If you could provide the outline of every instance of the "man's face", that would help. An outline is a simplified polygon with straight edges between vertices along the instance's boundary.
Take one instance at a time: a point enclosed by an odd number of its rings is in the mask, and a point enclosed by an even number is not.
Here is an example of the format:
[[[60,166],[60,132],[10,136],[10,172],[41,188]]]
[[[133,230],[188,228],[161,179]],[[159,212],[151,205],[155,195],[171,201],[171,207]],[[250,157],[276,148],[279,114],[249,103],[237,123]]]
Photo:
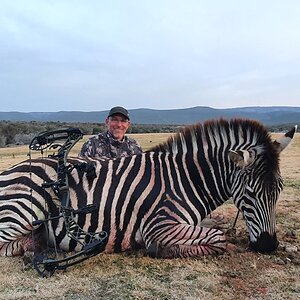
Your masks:
[[[115,114],[107,118],[106,119],[106,124],[108,128],[109,131],[111,132],[115,139],[119,140],[120,141],[122,140],[126,132],[130,125],[130,121],[124,116],[121,114]]]

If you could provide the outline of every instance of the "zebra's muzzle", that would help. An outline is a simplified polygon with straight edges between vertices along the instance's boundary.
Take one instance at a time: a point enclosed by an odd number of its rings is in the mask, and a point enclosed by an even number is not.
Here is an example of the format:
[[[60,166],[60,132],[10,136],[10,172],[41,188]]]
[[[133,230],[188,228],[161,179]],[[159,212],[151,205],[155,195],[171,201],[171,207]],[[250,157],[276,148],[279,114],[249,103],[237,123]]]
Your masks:
[[[257,252],[264,253],[268,253],[272,252],[276,250],[279,244],[278,240],[277,239],[276,234],[272,235],[271,235],[267,232],[263,232],[259,237],[256,242],[250,242],[250,248]]]

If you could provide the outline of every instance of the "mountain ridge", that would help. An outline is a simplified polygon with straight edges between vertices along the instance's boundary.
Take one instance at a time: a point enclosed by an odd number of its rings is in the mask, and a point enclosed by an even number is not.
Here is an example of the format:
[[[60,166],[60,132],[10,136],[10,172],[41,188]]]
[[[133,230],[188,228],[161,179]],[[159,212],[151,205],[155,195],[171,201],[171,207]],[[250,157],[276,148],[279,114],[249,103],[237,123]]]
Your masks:
[[[258,120],[266,125],[273,125],[291,123],[300,124],[300,107],[280,106],[262,106],[248,107],[226,108],[221,109],[204,106],[195,106],[195,107],[175,109],[160,109],[140,108],[128,110],[133,124],[141,124],[190,124],[200,122],[210,119],[222,118],[246,118]],[[108,109],[103,111],[68,111],[46,112],[20,112],[16,111],[4,112],[0,112],[0,120],[5,121],[48,121],[94,123],[103,123],[108,113]]]

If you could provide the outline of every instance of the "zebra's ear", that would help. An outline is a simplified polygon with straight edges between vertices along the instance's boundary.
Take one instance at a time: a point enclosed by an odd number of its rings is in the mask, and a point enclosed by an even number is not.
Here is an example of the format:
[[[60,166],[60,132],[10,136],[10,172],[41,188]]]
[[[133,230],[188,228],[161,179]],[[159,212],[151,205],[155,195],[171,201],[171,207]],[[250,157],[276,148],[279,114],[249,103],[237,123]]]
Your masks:
[[[274,146],[278,153],[279,153],[286,148],[293,138],[295,133],[297,130],[297,125],[295,125],[294,128],[293,128],[283,136],[280,138],[276,139],[273,143]]]
[[[241,168],[245,168],[255,160],[255,153],[251,151],[243,150],[233,151],[235,150],[229,150],[229,157],[236,165],[237,166]]]

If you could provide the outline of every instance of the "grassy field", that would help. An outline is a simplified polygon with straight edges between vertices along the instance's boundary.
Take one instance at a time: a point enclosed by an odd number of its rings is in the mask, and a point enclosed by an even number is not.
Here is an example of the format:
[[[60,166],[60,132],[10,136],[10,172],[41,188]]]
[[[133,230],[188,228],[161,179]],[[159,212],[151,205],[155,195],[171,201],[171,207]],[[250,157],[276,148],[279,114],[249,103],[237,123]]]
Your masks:
[[[12,147],[0,148],[0,172],[6,169],[10,166],[14,165],[21,161],[28,159],[29,150],[28,146],[18,146]],[[129,136],[139,141],[142,146],[144,151],[148,150],[150,148],[156,144],[160,143],[166,140],[170,135],[169,133],[154,133],[152,134],[130,134]],[[81,149],[82,145],[90,136],[84,136],[72,149],[70,155],[76,157]],[[32,157],[37,157],[42,155],[38,152],[32,151],[31,154]]]
[[[245,226],[240,216],[235,230],[228,231],[228,239],[238,247],[218,257],[202,257],[195,259],[179,259],[167,260],[153,259],[144,256],[142,252],[127,254],[99,255],[79,265],[73,267],[64,272],[55,273],[51,278],[40,278],[34,269],[24,269],[21,258],[17,257],[12,258],[0,257],[1,276],[0,281],[0,299],[191,299],[233,299],[237,300],[252,299],[277,299],[292,300],[300,299],[300,168],[300,134],[296,134],[295,140],[281,155],[281,170],[285,183],[284,190],[281,194],[278,204],[277,217],[278,237],[281,243],[275,254],[264,255],[247,251],[247,236]],[[15,148],[0,148],[0,170],[3,170],[27,158],[27,147],[23,146]],[[236,214],[236,210],[232,204],[228,202],[213,213],[224,216],[224,231],[230,228]],[[166,139],[169,134],[144,134],[134,136],[142,145],[144,150]],[[76,156],[83,141],[81,141],[71,153]]]

